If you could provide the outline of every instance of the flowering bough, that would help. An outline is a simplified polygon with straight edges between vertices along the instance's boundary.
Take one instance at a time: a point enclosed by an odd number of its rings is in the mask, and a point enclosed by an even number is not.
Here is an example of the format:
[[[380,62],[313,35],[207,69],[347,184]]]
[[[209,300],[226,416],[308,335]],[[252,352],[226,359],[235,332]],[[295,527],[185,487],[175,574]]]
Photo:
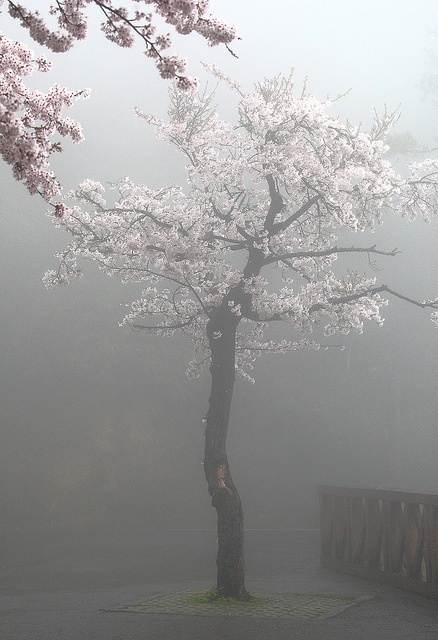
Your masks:
[[[186,61],[177,55],[165,55],[164,51],[171,46],[170,34],[157,34],[153,22],[153,12],[162,17],[181,34],[197,32],[212,46],[219,44],[229,45],[236,37],[236,28],[208,14],[209,4],[208,0],[133,0],[117,7],[111,0],[59,0],[48,7],[48,11],[56,20],[58,28],[53,32],[40,12],[43,2],[39,2],[39,10],[29,10],[23,4],[6,0],[10,15],[19,20],[34,41],[55,52],[66,52],[77,41],[87,37],[87,6],[94,5],[100,9],[104,18],[101,28],[107,39],[122,47],[131,47],[138,38],[144,43],[146,55],[154,60],[160,75],[164,78],[174,80],[179,88],[189,90],[197,88],[197,80],[185,75]],[[13,42],[0,33],[0,149],[3,160],[12,166],[14,178],[25,183],[31,195],[38,192],[47,200],[60,194],[60,186],[49,166],[48,160],[51,154],[62,150],[59,141],[51,142],[51,136],[56,133],[62,136],[69,136],[76,143],[83,138],[80,126],[70,119],[61,117],[61,110],[72,105],[75,98],[88,96],[88,91],[73,92],[56,85],[46,94],[26,88],[22,78],[31,75],[34,69],[45,72],[52,66],[43,56],[35,57],[32,51],[23,44]],[[53,206],[55,217],[62,217],[64,206],[59,203]],[[138,11],[139,4],[151,11]],[[5,1],[0,0],[0,10]]]
[[[60,194],[60,186],[49,166],[48,160],[53,153],[62,151],[60,143],[51,139],[54,134],[69,138],[78,143],[83,137],[80,125],[69,118],[61,115],[63,108],[71,106],[77,97],[87,97],[88,91],[73,92],[57,85],[53,86],[47,94],[29,89],[24,85],[23,77],[31,75],[35,69],[46,73],[50,68],[50,63],[43,57],[35,58],[33,52],[22,44],[13,42],[0,34],[0,152],[3,160],[12,166],[13,174],[16,179],[24,182],[31,194],[38,192],[47,200]]]
[[[126,0],[122,6],[115,5],[112,0],[59,0],[49,7],[49,13],[56,18],[58,29],[54,32],[48,27],[39,10],[29,10],[23,4],[7,0],[10,15],[19,20],[22,26],[28,29],[30,36],[37,42],[56,52],[64,52],[71,48],[75,41],[86,38],[88,17],[86,11],[88,5],[94,5],[101,10],[103,17],[101,29],[107,39],[122,47],[132,47],[137,38],[144,43],[146,55],[154,60],[160,74],[163,78],[175,80],[180,89],[195,89],[198,81],[185,75],[186,61],[177,55],[168,55],[164,53],[171,45],[171,34],[157,34],[153,21],[153,13],[160,16],[180,34],[200,33],[211,47],[222,43],[228,46],[237,37],[236,28],[208,14],[209,0],[131,0]],[[0,6],[5,1],[0,0]],[[140,4],[144,10],[139,10]]]
[[[138,111],[138,115],[155,127],[159,136],[175,145],[187,157],[188,190],[177,188],[153,190],[124,178],[110,188],[114,195],[107,204],[104,186],[87,180],[65,198],[73,203],[58,223],[72,235],[72,244],[60,254],[59,270],[46,272],[45,285],[64,284],[81,273],[78,256],[95,260],[108,275],[121,277],[124,282],[145,282],[141,298],[134,302],[124,322],[136,329],[166,335],[181,331],[193,340],[195,355],[187,374],[197,377],[203,364],[209,362],[212,384],[206,421],[204,469],[212,502],[218,513],[217,588],[222,595],[244,600],[243,517],[239,495],[231,477],[225,448],[235,373],[249,379],[254,360],[263,353],[286,353],[302,348],[319,348],[319,343],[308,339],[315,326],[322,325],[325,334],[362,332],[365,320],[382,324],[381,310],[391,295],[432,311],[432,320],[438,322],[438,300],[417,301],[377,281],[372,266],[379,256],[395,258],[398,249],[381,249],[375,244],[358,244],[347,239],[363,231],[374,231],[388,208],[410,218],[421,214],[427,221],[437,210],[438,166],[435,160],[412,166],[412,178],[402,179],[385,157],[387,135],[395,118],[390,113],[376,119],[370,135],[327,114],[329,105],[304,92],[295,98],[292,77],[264,81],[248,94],[214,68],[210,70],[239,95],[237,124],[222,122],[212,105],[213,95],[195,95],[172,89],[167,123]],[[365,256],[365,273],[337,268],[336,259],[341,256],[356,259]],[[303,338],[275,341],[265,334],[274,323]]]

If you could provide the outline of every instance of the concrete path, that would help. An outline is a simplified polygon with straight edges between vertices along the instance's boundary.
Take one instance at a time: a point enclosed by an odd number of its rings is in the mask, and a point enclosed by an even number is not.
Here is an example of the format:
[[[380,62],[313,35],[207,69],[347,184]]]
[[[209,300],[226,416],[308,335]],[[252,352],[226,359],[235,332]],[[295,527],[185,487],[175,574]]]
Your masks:
[[[122,532],[51,540],[27,535],[13,535],[2,544],[1,577],[0,640],[209,640],[438,640],[438,604],[423,597],[319,568],[319,534],[315,531],[250,531],[246,533],[247,587],[254,592],[321,594],[372,598],[329,619],[259,618],[244,616],[202,616],[122,611],[128,606],[142,601],[154,594],[170,594],[189,589],[205,589],[214,585],[215,531]]]

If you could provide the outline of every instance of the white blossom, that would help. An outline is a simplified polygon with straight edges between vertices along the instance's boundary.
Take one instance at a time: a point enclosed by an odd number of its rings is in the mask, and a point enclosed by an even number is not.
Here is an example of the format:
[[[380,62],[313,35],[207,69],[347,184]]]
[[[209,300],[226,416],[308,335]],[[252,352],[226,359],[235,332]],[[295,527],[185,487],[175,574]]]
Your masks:
[[[188,368],[188,377],[196,377],[224,336],[220,318],[225,318],[229,326],[236,326],[236,373],[250,381],[255,360],[264,353],[283,353],[320,347],[318,342],[300,338],[320,327],[325,336],[362,332],[367,322],[383,324],[382,309],[387,303],[387,293],[398,294],[376,280],[375,273],[365,274],[368,264],[379,255],[393,257],[397,252],[357,243],[359,231],[373,231],[388,208],[402,215],[432,217],[437,210],[436,160],[414,165],[410,179],[401,178],[384,157],[391,118],[378,121],[370,135],[327,114],[327,105],[306,94],[295,98],[292,78],[276,78],[256,86],[255,92],[247,94],[231,81],[226,81],[239,98],[237,119],[233,124],[222,121],[213,104],[213,95],[194,95],[171,89],[169,119],[165,122],[138,111],[138,115],[155,128],[159,136],[175,145],[188,160],[188,187],[153,190],[126,177],[106,188],[88,179],[64,199],[72,203],[56,222],[72,234],[72,244],[61,254],[59,270],[46,273],[45,284],[63,283],[82,272],[77,264],[78,256],[96,261],[108,275],[120,277],[123,282],[144,282],[141,298],[133,302],[123,324],[167,336],[182,331],[192,340],[195,355]],[[364,255],[364,273],[343,272],[338,256]],[[292,335],[278,340],[267,335],[275,323],[284,325]],[[418,303],[436,310],[437,301]],[[216,322],[209,339],[207,330],[214,317]],[[437,310],[431,318],[438,325]]]

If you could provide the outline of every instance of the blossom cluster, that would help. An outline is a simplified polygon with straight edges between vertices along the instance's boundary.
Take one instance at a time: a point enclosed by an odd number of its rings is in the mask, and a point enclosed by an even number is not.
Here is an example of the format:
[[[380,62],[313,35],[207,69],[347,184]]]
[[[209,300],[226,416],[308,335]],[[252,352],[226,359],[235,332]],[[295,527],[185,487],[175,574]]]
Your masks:
[[[423,161],[411,163],[410,167],[411,171],[411,176],[408,183],[401,193],[401,198],[403,213],[404,216],[411,220],[420,215],[426,222],[430,222],[434,214],[438,209],[438,159],[430,158]]]
[[[132,47],[137,37],[144,42],[146,55],[154,60],[161,77],[174,80],[180,89],[189,90],[196,88],[197,80],[186,75],[186,61],[178,55],[164,55],[171,45],[170,34],[157,34],[153,21],[153,13],[161,16],[179,32],[186,34],[196,31],[206,39],[209,45],[228,44],[236,37],[236,28],[209,15],[209,4],[207,0],[132,0],[119,7],[110,0],[62,0],[48,7],[48,13],[56,19],[58,29],[52,30],[41,13],[41,1],[38,9],[29,9],[21,3],[6,0],[10,15],[21,23],[33,40],[55,52],[66,52],[77,41],[86,38],[88,26],[87,7],[93,5],[100,9],[104,17],[101,28],[107,39],[122,47]],[[61,149],[59,142],[51,143],[50,138],[54,133],[71,137],[75,143],[83,138],[80,126],[68,118],[61,118],[61,110],[71,105],[75,97],[88,95],[86,91],[73,92],[55,85],[48,94],[27,89],[23,83],[23,77],[31,74],[36,67],[39,71],[48,71],[51,65],[44,57],[36,57],[24,44],[14,43],[0,33],[0,148],[3,159],[12,166],[14,178],[25,183],[30,193],[40,192],[46,200],[60,194],[60,187],[48,163],[49,155]],[[55,217],[62,217],[64,209],[59,202],[55,207]],[[147,11],[137,10],[142,3]],[[0,10],[5,1],[0,0]]]
[[[55,32],[47,26],[47,22],[41,15],[40,10],[30,10],[22,4],[7,0],[10,15],[20,21],[21,25],[27,29],[31,38],[55,52],[64,52],[71,48],[75,41],[86,38],[88,26],[87,5],[94,5],[100,9],[104,17],[101,28],[106,38],[122,47],[132,47],[137,38],[141,39],[145,46],[145,53],[154,60],[161,76],[166,79],[170,78],[175,79],[182,90],[196,88],[196,80],[185,75],[186,61],[178,55],[166,55],[162,52],[171,46],[171,34],[157,34],[153,21],[153,13],[161,16],[181,34],[197,32],[204,37],[209,45],[228,44],[236,38],[236,28],[208,14],[209,1],[174,0],[127,0],[123,6],[115,5],[112,0],[64,0],[49,7],[49,13],[56,18],[58,28]],[[139,11],[134,5],[145,4],[148,11]],[[1,5],[5,0],[0,0]]]
[[[355,241],[362,231],[374,232],[388,208],[404,215],[435,215],[438,182],[435,178],[436,160],[414,166],[408,180],[397,173],[385,158],[386,136],[391,127],[392,117],[383,117],[369,134],[328,114],[328,105],[305,93],[295,97],[292,78],[276,78],[257,85],[254,92],[246,93],[232,81],[226,83],[239,94],[238,115],[234,123],[223,122],[214,106],[214,95],[198,95],[171,89],[169,118],[166,122],[138,111],[138,115],[155,128],[159,136],[176,146],[188,160],[188,187],[153,190],[125,178],[105,189],[103,185],[88,180],[65,198],[68,209],[57,222],[71,234],[72,242],[59,256],[59,269],[45,274],[46,286],[67,282],[70,277],[81,274],[78,258],[94,259],[107,274],[119,277],[125,282],[144,282],[141,298],[133,302],[124,322],[134,328],[165,335],[183,332],[193,341],[194,353],[187,375],[195,378],[224,338],[224,331],[236,328],[235,353],[237,373],[250,381],[254,360],[265,352],[284,353],[301,348],[318,348],[318,340],[294,339],[320,328],[322,336],[362,332],[366,322],[383,323],[382,310],[389,294],[416,303],[377,281],[374,273],[366,274],[375,259],[397,254]],[[293,335],[279,340],[267,335],[274,323],[288,328]],[[438,300],[418,304],[432,310],[432,321],[437,322]],[[349,269],[341,268],[348,257]],[[362,257],[361,271],[355,267]]]
[[[22,44],[13,42],[0,33],[0,152],[3,160],[12,166],[13,174],[16,179],[24,182],[30,193],[38,192],[47,200],[60,193],[60,187],[49,166],[48,159],[54,153],[62,150],[59,141],[51,141],[54,134],[64,137],[70,137],[74,143],[83,139],[81,126],[69,118],[61,115],[63,108],[71,106],[75,98],[88,96],[86,92],[74,92],[55,84],[47,93],[28,89],[22,79],[32,74],[35,69],[46,73],[50,68],[50,63],[43,57],[35,57],[32,51]]]

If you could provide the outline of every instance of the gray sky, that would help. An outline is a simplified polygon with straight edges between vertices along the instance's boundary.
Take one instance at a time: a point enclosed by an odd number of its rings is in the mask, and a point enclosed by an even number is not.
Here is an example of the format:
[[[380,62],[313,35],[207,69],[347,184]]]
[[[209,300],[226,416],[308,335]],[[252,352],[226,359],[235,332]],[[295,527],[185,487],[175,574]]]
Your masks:
[[[69,240],[44,217],[45,205],[12,179],[8,168],[2,166],[0,268],[1,321],[0,450],[2,499],[12,527],[87,527],[115,520],[139,521],[153,527],[215,527],[202,472],[202,418],[208,405],[208,376],[192,384],[183,375],[192,346],[183,342],[149,338],[118,327],[124,303],[137,294],[87,266],[85,277],[67,288],[45,291],[41,282],[44,271],[56,265],[53,254]],[[316,482],[436,490],[437,335],[425,312],[395,303],[389,307],[384,329],[370,327],[364,336],[347,337],[345,352],[333,351],[260,360],[255,387],[238,383],[230,433],[230,453],[235,477],[242,492],[248,526],[304,527],[316,523]],[[236,60],[224,48],[208,48],[198,36],[175,39],[175,49],[189,58],[189,73],[208,80],[199,60],[215,63],[249,89],[256,80],[295,68],[298,88],[307,76],[308,88],[320,98],[352,91],[332,108],[352,122],[370,123],[373,109],[401,108],[397,131],[409,130],[426,144],[438,137],[438,112],[418,88],[422,78],[432,70],[430,52],[438,50],[438,6],[435,1],[270,0],[270,11],[255,9],[253,1],[212,2],[214,12],[239,26],[242,40],[235,43]],[[54,63],[53,72],[41,77],[47,87],[56,81],[71,88],[92,87],[91,100],[77,103],[69,115],[82,122],[86,139],[81,145],[65,145],[65,153],[54,159],[56,171],[67,189],[88,177],[103,181],[126,175],[155,187],[184,181],[184,162],[132,113],[134,106],[164,116],[167,105],[167,87],[139,48],[125,51],[107,42],[95,28],[88,39],[65,55],[46,54]],[[436,295],[438,225],[400,223],[390,218],[382,240],[404,251],[384,272],[396,285],[421,298]],[[28,42],[19,27],[3,12],[0,25],[8,36]],[[233,118],[233,101],[224,89],[219,92],[221,114]],[[255,467],[259,475],[262,495],[255,496],[250,489]],[[162,495],[166,496],[166,509],[157,506]]]

